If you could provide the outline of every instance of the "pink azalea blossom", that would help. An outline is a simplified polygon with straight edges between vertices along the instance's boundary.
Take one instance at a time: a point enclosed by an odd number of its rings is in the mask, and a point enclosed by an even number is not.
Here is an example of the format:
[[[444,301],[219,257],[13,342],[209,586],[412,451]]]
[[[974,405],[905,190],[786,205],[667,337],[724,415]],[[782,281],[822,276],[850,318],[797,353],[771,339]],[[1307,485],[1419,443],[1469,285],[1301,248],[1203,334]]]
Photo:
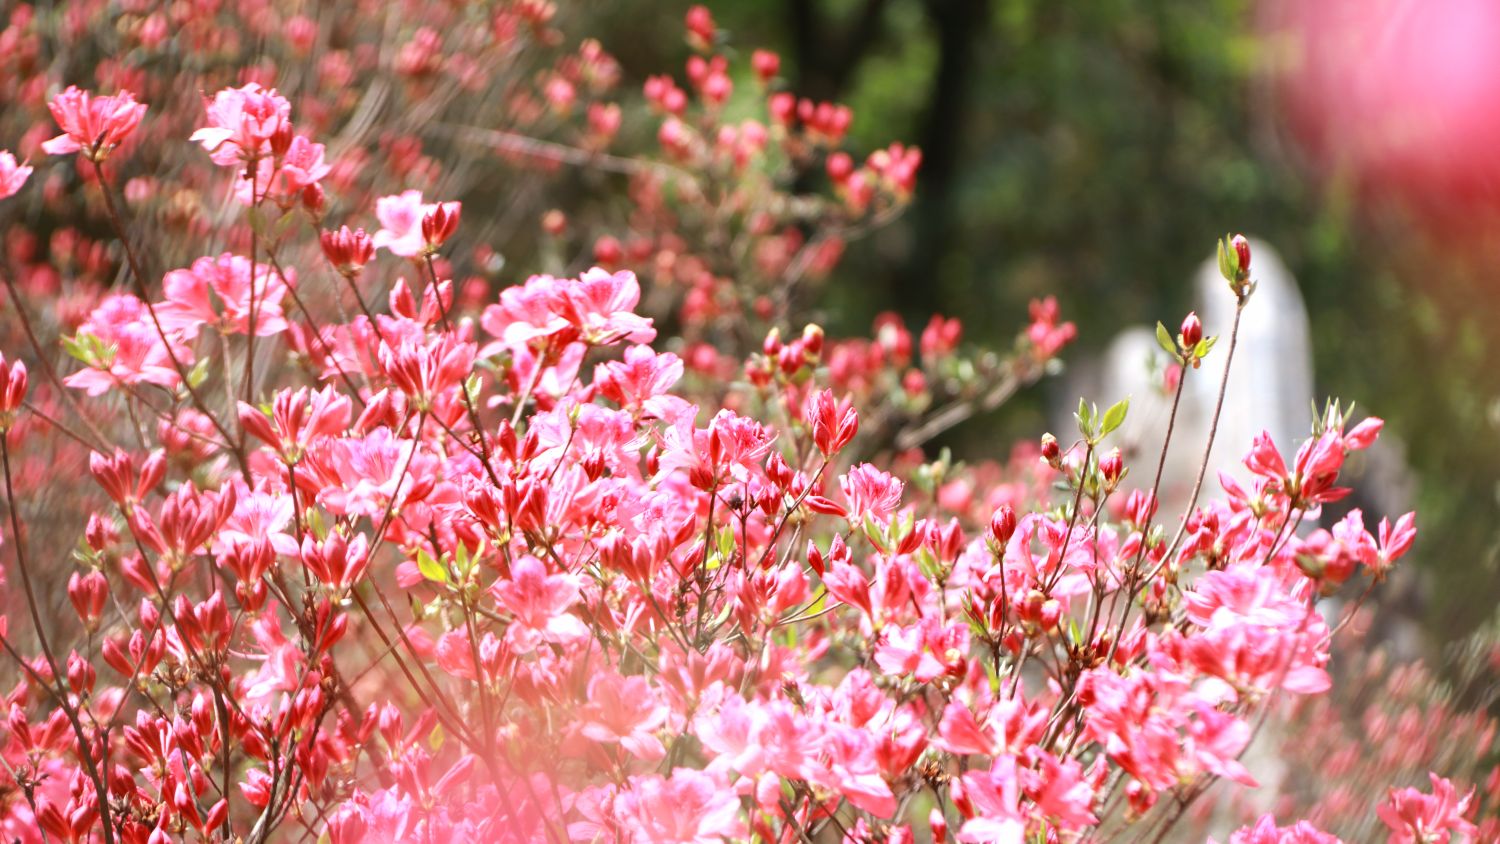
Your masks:
[[[1461,796],[1452,782],[1435,774],[1429,774],[1432,790],[1430,794],[1424,793],[1415,788],[1391,789],[1387,801],[1377,807],[1377,814],[1391,831],[1390,844],[1445,844],[1476,835],[1478,830],[1467,818],[1474,795],[1473,789]]]
[[[284,331],[287,326],[280,303],[286,294],[286,285],[268,264],[255,266],[256,276],[252,286],[250,259],[225,252],[217,258],[202,257],[196,260],[190,268],[169,271],[163,279],[163,290],[166,300],[158,306],[157,312],[164,327],[193,337],[201,326],[209,325],[225,333],[248,333],[253,309],[256,336],[270,336]]]
[[[78,329],[78,339],[92,337],[109,348],[104,356],[87,367],[64,378],[64,384],[84,390],[91,396],[101,395],[120,384],[132,385],[144,383],[173,387],[181,381],[169,353],[143,302],[130,295],[113,295],[106,298]],[[184,366],[190,366],[193,358],[189,349],[181,345],[169,334],[178,361]]]
[[[97,96],[72,85],[48,102],[48,107],[63,133],[43,143],[43,150],[52,155],[80,153],[95,161],[101,161],[138,126],[146,110],[146,105],[137,102],[130,91],[122,91],[115,95]]]
[[[421,190],[408,190],[398,194],[379,198],[376,204],[376,215],[381,224],[372,241],[374,247],[388,249],[392,254],[403,257],[419,257],[428,247],[428,240],[423,231],[423,221],[430,214],[441,207],[451,214],[457,215],[460,204],[456,202],[436,203],[423,203]]]
[[[12,153],[6,150],[0,150],[0,199],[8,198],[19,192],[31,174],[33,168],[23,164],[18,164],[16,159]]]
[[[208,125],[195,131],[189,139],[202,145],[211,155],[214,162],[222,166],[238,166],[260,159],[269,153],[272,138],[290,127],[290,103],[274,89],[267,89],[253,82],[239,88],[226,88],[219,91],[206,104]]]

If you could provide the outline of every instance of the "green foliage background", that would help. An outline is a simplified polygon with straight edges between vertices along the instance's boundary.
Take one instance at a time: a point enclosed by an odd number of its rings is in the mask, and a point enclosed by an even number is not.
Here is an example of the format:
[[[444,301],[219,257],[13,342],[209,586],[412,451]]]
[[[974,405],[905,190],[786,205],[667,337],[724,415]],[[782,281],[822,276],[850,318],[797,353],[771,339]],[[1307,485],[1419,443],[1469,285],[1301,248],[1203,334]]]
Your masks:
[[[870,150],[896,139],[917,143],[926,153],[917,202],[895,227],[852,247],[824,301],[826,322],[835,332],[862,332],[876,312],[895,308],[918,328],[933,311],[963,316],[970,339],[1004,341],[1022,321],[1029,298],[1055,293],[1082,334],[1073,356],[1100,350],[1124,325],[1174,321],[1190,307],[1192,273],[1224,231],[1243,231],[1274,243],[1302,285],[1313,327],[1317,393],[1353,399],[1388,421],[1387,436],[1402,440],[1417,481],[1420,535],[1414,562],[1424,570],[1418,594],[1392,597],[1444,641],[1458,636],[1494,613],[1500,578],[1497,574],[1497,399],[1500,395],[1499,293],[1487,255],[1456,260],[1418,234],[1391,204],[1312,176],[1288,141],[1263,72],[1276,58],[1275,45],[1256,39],[1249,0],[1084,0],[717,0],[709,4],[736,49],[770,46],[783,53],[783,74],[797,93],[845,101],[854,108],[856,147]],[[687,48],[660,33],[681,31],[682,0],[634,0],[600,9],[593,26],[634,78],[681,64]],[[967,423],[949,442],[975,455],[1004,436],[1037,436],[1046,424],[1038,400],[1025,407]]]

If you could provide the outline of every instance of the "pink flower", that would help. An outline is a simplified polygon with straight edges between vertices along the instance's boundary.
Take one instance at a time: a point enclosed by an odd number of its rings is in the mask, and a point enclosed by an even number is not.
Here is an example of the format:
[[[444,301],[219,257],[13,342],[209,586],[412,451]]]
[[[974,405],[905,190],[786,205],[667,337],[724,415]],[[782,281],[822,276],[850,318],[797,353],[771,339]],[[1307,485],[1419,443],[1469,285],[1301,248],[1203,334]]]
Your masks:
[[[133,131],[140,122],[146,110],[146,106],[137,102],[131,92],[124,91],[108,96],[95,96],[74,86],[70,86],[47,105],[63,133],[43,143],[42,148],[49,154],[66,154],[80,152],[92,160],[101,161]]]
[[[270,703],[268,699],[280,692],[294,692],[299,689],[303,673],[304,658],[301,650],[288,640],[284,634],[278,616],[274,613],[269,612],[252,622],[249,626],[262,657],[261,667],[247,678],[245,699],[254,704]]]
[[[450,214],[457,216],[459,203],[453,202],[424,204],[420,190],[408,190],[398,194],[379,198],[376,203],[376,215],[382,226],[375,234],[372,242],[376,249],[385,248],[395,255],[403,257],[419,257],[428,247],[428,241],[423,230],[423,222],[427,215],[441,207],[447,208]]]
[[[202,144],[215,163],[224,166],[235,166],[262,158],[271,151],[271,141],[278,133],[289,129],[290,103],[274,89],[268,90],[253,82],[239,88],[228,88],[218,91],[206,107],[209,126],[196,130],[189,139]]]
[[[686,844],[705,844],[744,837],[744,826],[739,816],[740,804],[737,794],[710,774],[678,767],[669,779],[654,775],[630,778],[630,789],[619,796],[619,807],[640,841]]]
[[[0,150],[0,199],[7,198],[16,194],[22,187],[33,171],[32,167],[18,164],[13,154],[5,150]]]
[[[1081,764],[1075,759],[1060,760],[1047,751],[1037,751],[1040,758],[1035,769],[1029,768],[1021,771],[1021,780],[1024,792],[1039,814],[1053,822],[1064,831],[1077,832],[1098,821],[1092,810],[1095,789],[1085,780]]]
[[[815,394],[804,408],[804,419],[812,433],[814,443],[823,456],[831,456],[844,448],[853,438],[858,430],[858,417],[849,398],[842,401],[835,400],[832,390],[822,390]]]
[[[1430,773],[1432,794],[1425,794],[1414,788],[1391,789],[1387,802],[1377,807],[1377,815],[1391,829],[1390,844],[1448,844],[1454,840],[1454,835],[1475,836],[1478,829],[1466,819],[1474,794],[1473,788],[1460,798],[1451,781]]]
[[[597,344],[613,343],[623,339],[636,343],[649,343],[657,336],[651,320],[633,313],[640,300],[640,286],[633,271],[611,272],[597,267],[584,272],[575,284],[563,286],[564,297],[559,309],[563,316],[580,331],[585,341]]]
[[[346,591],[360,581],[369,566],[367,542],[364,534],[357,534],[352,542],[347,540],[337,531],[332,531],[322,542],[316,542],[311,535],[303,536],[300,551],[302,562],[318,581],[339,593]]]
[[[857,524],[868,518],[883,523],[900,507],[903,485],[898,479],[868,463],[864,463],[855,467],[838,480],[847,502],[851,521]]]
[[[483,349],[482,354],[487,357],[506,348],[517,349],[526,347],[534,341],[555,336],[571,329],[569,322],[555,309],[555,303],[561,298],[560,287],[568,282],[546,275],[538,275],[528,278],[524,285],[512,286],[501,291],[499,303],[486,308],[481,318],[481,326],[500,341]]]
[[[193,337],[204,323],[213,326],[223,333],[245,333],[249,332],[252,306],[254,310],[256,336],[268,336],[283,332],[287,326],[280,304],[286,293],[286,286],[269,265],[260,263],[252,289],[250,260],[244,257],[225,252],[217,258],[204,257],[195,260],[190,269],[170,270],[163,279],[163,290],[166,300],[156,310],[164,328]]]
[[[956,625],[945,627],[938,618],[927,616],[911,628],[887,627],[880,645],[875,654],[875,660],[883,672],[892,675],[910,675],[920,682],[928,682],[947,674],[962,675],[969,643],[969,631],[966,626]]]
[[[669,352],[658,354],[648,346],[638,345],[626,348],[622,361],[601,363],[595,370],[594,384],[602,395],[629,410],[643,409],[660,416],[669,411],[665,406],[678,398],[668,395],[668,391],[683,376],[684,364],[678,356]]]
[[[512,563],[510,579],[497,581],[491,591],[503,607],[513,614],[514,618],[506,633],[506,640],[518,652],[530,652],[541,642],[566,643],[586,638],[589,634],[583,622],[567,611],[579,598],[579,587],[574,577],[565,574],[549,575],[544,564],[534,556],[522,555]]]
[[[66,377],[63,382],[71,387],[83,389],[91,396],[101,395],[118,384],[152,383],[171,388],[181,381],[166,347],[152,321],[145,304],[134,296],[114,295],[105,299],[79,328],[73,344],[85,358],[88,367]],[[192,364],[192,355],[187,347],[178,345],[173,337],[175,355],[184,367]],[[96,344],[104,349],[97,356],[91,350]]]
[[[956,839],[967,844],[1024,844],[1026,828],[1025,821],[1019,806],[1020,791],[1015,758],[1008,756],[996,757],[989,771],[972,771],[964,775],[957,784],[963,796],[955,793],[954,800],[966,818]]]
[[[665,755],[665,747],[653,732],[667,720],[668,708],[656,701],[646,678],[639,676],[623,677],[612,670],[594,674],[588,685],[588,703],[579,714],[580,733],[595,742],[621,744],[629,753],[647,761],[657,761]]]
[[[1229,844],[1343,844],[1337,837],[1320,831],[1307,821],[1301,821],[1291,826],[1277,827],[1275,820],[1271,815],[1264,815],[1251,827],[1242,828],[1233,834],[1229,840]]]

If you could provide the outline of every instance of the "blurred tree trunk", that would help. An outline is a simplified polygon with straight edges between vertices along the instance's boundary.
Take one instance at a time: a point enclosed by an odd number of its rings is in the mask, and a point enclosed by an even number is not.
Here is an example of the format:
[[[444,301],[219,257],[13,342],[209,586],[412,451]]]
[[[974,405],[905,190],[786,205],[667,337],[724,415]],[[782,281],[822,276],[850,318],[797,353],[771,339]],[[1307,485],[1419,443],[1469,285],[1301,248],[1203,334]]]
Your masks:
[[[937,310],[943,298],[933,276],[939,261],[953,246],[954,195],[971,98],[978,66],[978,51],[987,34],[991,0],[923,0],[923,8],[937,47],[938,62],[929,84],[926,112],[912,136],[924,152],[916,199],[906,218],[913,235],[908,253],[888,270],[880,281],[890,289],[890,299],[904,314],[922,316]],[[786,9],[796,70],[795,91],[820,101],[844,98],[865,56],[884,36],[883,16],[889,0],[866,0],[849,22],[831,22],[815,0],[787,0]]]

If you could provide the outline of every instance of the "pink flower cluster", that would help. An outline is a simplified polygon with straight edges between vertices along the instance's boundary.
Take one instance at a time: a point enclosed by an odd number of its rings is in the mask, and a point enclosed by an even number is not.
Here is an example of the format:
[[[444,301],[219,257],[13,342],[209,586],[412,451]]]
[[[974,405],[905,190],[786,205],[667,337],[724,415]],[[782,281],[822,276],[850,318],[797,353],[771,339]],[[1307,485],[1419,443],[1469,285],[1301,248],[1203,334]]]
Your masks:
[[[1357,510],[1325,532],[1296,530],[1345,493],[1337,480],[1348,456],[1371,446],[1381,425],[1329,412],[1291,461],[1265,436],[1251,446],[1248,486],[1223,477],[1224,496],[1159,518],[1156,486],[1132,486],[1111,437],[1126,409],[1080,412],[1078,438],[1020,447],[1008,465],[962,466],[920,450],[935,434],[1037,378],[1076,335],[1054,299],[1035,302],[1009,356],[964,347],[961,323],[937,317],[917,341],[897,316],[881,316],[871,338],[838,340],[791,320],[794,287],[843,244],[748,213],[745,280],[716,268],[673,226],[661,168],[643,168],[632,185],[646,233],[605,250],[604,266],[535,274],[496,293],[452,277],[463,206],[412,189],[340,207],[327,147],[294,130],[290,101],[254,81],[216,92],[192,138],[244,212],[211,252],[151,275],[156,253],[119,238],[135,293],[100,292],[57,325],[74,370],[63,374],[40,340],[0,358],[0,452],[7,516],[3,646],[16,671],[0,736],[0,830],[20,842],[327,841],[863,841],[1060,842],[1160,834],[1217,783],[1256,787],[1243,756],[1280,701],[1328,691],[1330,650],[1344,621],[1325,619],[1319,601],[1350,581],[1378,584],[1414,543],[1410,514],[1369,531]],[[824,213],[862,220],[899,207],[911,191],[920,154],[894,145],[857,170],[828,156],[849,127],[848,109],[764,91],[772,121],[718,122],[733,88],[712,15],[698,7],[687,16],[692,96],[660,77],[647,85],[671,166],[696,175],[676,185],[689,205],[707,173],[730,174],[724,208],[751,208],[769,189],[754,161],[773,148],[804,166],[822,156],[842,194]],[[98,98],[71,88],[52,101],[61,135],[48,150],[84,154],[114,230],[128,230],[105,159],[146,123],[130,93]],[[1402,788],[1369,809],[1401,844],[1473,838],[1474,792],[1434,774],[1430,792]],[[88,480],[67,490],[82,511],[66,537],[42,514],[53,452],[86,462]],[[545,82],[547,107],[561,111],[613,65],[591,47]],[[1234,843],[1337,841],[1306,822],[1263,818],[1232,836]],[[440,65],[441,34],[423,26],[398,53],[400,71],[420,84]],[[544,25],[552,4],[519,2],[495,28]],[[66,571],[66,606],[35,584],[52,571]],[[752,66],[762,86],[774,84],[778,63],[759,53]],[[27,179],[7,154],[0,163],[9,194]],[[1249,297],[1247,251],[1231,293]],[[646,308],[654,293],[681,304],[664,315]],[[341,208],[351,225],[324,228],[329,208]],[[596,136],[613,134],[604,115],[589,118]],[[1179,364],[1207,353],[1182,342]]]

